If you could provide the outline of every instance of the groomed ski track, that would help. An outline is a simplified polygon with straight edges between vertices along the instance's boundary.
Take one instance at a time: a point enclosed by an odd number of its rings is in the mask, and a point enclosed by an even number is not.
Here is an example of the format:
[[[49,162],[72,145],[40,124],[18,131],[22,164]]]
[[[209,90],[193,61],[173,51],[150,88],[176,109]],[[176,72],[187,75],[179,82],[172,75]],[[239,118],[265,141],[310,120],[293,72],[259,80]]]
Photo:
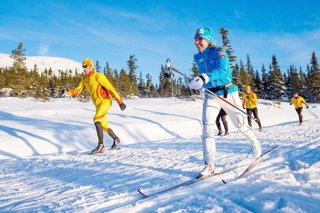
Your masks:
[[[306,116],[306,121],[302,127],[298,126],[296,122],[282,122],[272,125],[265,126],[264,132],[255,131],[265,151],[276,144],[280,145],[270,156],[255,168],[246,177],[227,184],[222,183],[221,179],[231,179],[243,172],[243,167],[235,172],[228,173],[199,182],[189,187],[185,187],[157,196],[144,199],[135,190],[139,187],[148,193],[177,184],[197,176],[203,165],[202,156],[202,149],[200,135],[195,137],[179,137],[172,139],[122,145],[120,150],[108,150],[104,153],[99,155],[89,155],[90,149],[52,154],[45,154],[1,160],[0,169],[0,212],[206,212],[319,212],[320,190],[320,136],[319,121]],[[233,130],[230,135],[223,137],[217,137],[217,145],[216,166],[218,170],[229,167],[242,158],[249,158],[250,146],[241,133]],[[22,120],[12,120],[13,124],[17,125]],[[2,128],[1,138],[7,138],[4,133]],[[165,117],[167,112],[161,111]]]

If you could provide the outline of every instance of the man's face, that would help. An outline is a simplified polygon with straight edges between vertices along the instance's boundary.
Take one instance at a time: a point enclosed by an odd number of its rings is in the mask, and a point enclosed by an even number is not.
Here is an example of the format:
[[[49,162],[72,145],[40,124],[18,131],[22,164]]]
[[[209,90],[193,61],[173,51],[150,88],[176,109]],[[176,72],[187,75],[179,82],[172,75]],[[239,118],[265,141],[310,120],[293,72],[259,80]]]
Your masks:
[[[91,67],[87,66],[83,66],[83,68],[84,72],[87,76],[92,69]]]
[[[295,92],[294,97],[298,97],[298,93],[296,93]]]
[[[201,52],[209,46],[209,42],[205,40],[201,37],[197,37],[196,39],[195,37],[195,45],[199,52]]]

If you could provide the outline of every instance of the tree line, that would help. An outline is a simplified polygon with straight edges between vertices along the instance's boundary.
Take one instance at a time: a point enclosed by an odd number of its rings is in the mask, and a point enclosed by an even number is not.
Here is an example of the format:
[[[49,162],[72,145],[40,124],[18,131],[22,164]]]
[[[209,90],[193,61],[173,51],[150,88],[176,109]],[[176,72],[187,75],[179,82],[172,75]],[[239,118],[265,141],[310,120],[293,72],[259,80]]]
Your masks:
[[[260,70],[253,68],[249,54],[248,53],[244,63],[241,59],[238,64],[228,37],[228,30],[222,27],[220,31],[223,45],[229,57],[231,66],[233,73],[233,82],[240,87],[240,93],[242,93],[246,85],[250,85],[257,94],[259,98],[270,100],[277,100],[290,98],[294,92],[298,92],[310,102],[320,102],[320,72],[316,53],[312,51],[310,62],[305,70],[292,65],[283,72],[280,69],[276,56],[272,56],[270,65],[266,67],[263,63]],[[83,75],[82,71],[74,70],[59,70],[59,74],[54,74],[51,68],[39,72],[36,64],[33,69],[27,70],[25,63],[26,58],[23,43],[20,42],[17,48],[13,49],[10,57],[14,60],[12,67],[0,69],[0,88],[10,88],[11,96],[22,97],[33,97],[44,100],[51,98],[63,97],[67,89],[76,87],[80,81]],[[144,77],[141,72],[137,76],[137,59],[134,54],[129,56],[127,63],[127,69],[123,68],[119,71],[110,67],[108,61],[102,68],[98,60],[96,61],[95,70],[105,75],[114,86],[119,93],[123,97],[189,97],[197,93],[188,89],[188,79],[177,75],[171,78],[164,77],[165,68],[163,64],[159,66],[159,70],[158,83],[154,85],[153,76],[148,73]],[[190,70],[191,75],[198,76],[198,68],[193,61]],[[80,101],[89,99],[85,92],[79,96]]]

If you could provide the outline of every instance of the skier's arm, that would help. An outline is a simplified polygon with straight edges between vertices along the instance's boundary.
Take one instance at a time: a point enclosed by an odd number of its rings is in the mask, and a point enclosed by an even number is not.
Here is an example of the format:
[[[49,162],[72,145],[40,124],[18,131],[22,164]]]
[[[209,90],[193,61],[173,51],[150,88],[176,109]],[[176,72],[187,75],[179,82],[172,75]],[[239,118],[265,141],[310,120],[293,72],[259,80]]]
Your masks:
[[[81,80],[78,86],[74,89],[70,89],[68,92],[68,94],[72,96],[76,96],[80,94],[82,91],[84,87],[83,80]]]
[[[227,72],[228,68],[228,66],[230,66],[229,62],[227,58],[227,53],[223,50],[220,49],[214,52],[213,60],[216,60],[216,66],[211,72],[209,78],[208,83],[211,83],[213,87],[219,86],[221,85],[221,81],[229,81],[227,82],[222,82],[226,84],[227,84],[231,82],[232,80],[232,74]]]
[[[115,99],[119,105],[123,103],[123,102],[119,94],[118,93],[109,81],[104,75],[99,75],[98,79],[100,84],[110,92],[111,94]]]
[[[257,97],[255,93],[252,93],[252,96],[250,97],[250,101],[255,105],[257,101]]]
[[[242,105],[243,109],[245,109],[246,103],[246,95],[244,93],[243,98]]]
[[[303,102],[308,109],[309,107],[307,103],[304,98],[300,97],[302,98],[301,102],[302,100],[302,104]]]

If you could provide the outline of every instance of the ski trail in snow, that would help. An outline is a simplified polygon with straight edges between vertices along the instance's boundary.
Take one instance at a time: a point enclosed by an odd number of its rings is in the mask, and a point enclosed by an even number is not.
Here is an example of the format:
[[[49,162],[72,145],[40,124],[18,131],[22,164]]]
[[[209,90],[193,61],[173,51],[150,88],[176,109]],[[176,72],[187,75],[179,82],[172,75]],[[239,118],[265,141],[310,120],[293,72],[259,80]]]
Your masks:
[[[203,166],[201,136],[201,127],[197,120],[199,116],[193,113],[189,106],[201,108],[201,102],[186,103],[178,100],[156,99],[156,104],[148,105],[149,100],[132,101],[140,109],[154,109],[153,111],[128,109],[128,119],[124,119],[116,113],[111,113],[113,124],[117,127],[123,126],[129,129],[129,134],[120,129],[119,133],[135,141],[131,144],[121,144],[121,149],[116,151],[107,150],[104,154],[90,155],[90,150],[96,141],[89,143],[92,139],[84,139],[86,135],[95,135],[94,128],[90,130],[91,122],[80,122],[92,118],[92,110],[74,111],[75,105],[80,105],[87,110],[91,107],[77,103],[65,103],[57,110],[69,108],[68,113],[56,112],[57,102],[36,105],[44,110],[40,114],[32,109],[36,106],[24,100],[16,113],[28,123],[35,116],[40,115],[42,121],[53,115],[59,117],[57,124],[72,121],[72,128],[67,129],[67,125],[54,125],[44,130],[34,129],[35,125],[21,125],[18,120],[3,121],[2,125],[15,125],[23,130],[42,137],[48,137],[53,142],[61,145],[64,150],[66,146],[73,146],[70,152],[51,154],[44,154],[28,157],[19,156],[19,159],[0,160],[0,212],[201,212],[319,212],[320,184],[320,139],[319,120],[310,119],[307,114],[304,126],[298,126],[294,110],[280,109],[269,109],[263,113],[265,106],[260,106],[263,123],[268,123],[264,128],[264,132],[254,131],[261,142],[262,149],[266,150],[274,145],[281,145],[270,156],[245,177],[225,185],[221,182],[222,178],[231,179],[242,172],[243,168],[196,184],[142,200],[136,189],[140,188],[149,193],[189,180],[196,176]],[[242,134],[230,126],[230,135],[216,138],[217,153],[215,163],[218,171],[231,167],[235,162],[249,163],[251,147]],[[10,141],[10,135],[0,134],[3,152],[11,153],[6,144],[2,143],[2,139]],[[10,104],[11,99],[6,99],[9,103],[1,103],[9,109],[3,108],[5,112],[18,104]],[[60,131],[60,127],[66,128],[64,133],[57,138],[51,137],[51,130],[55,137]],[[45,143],[28,139],[35,148]],[[162,127],[169,129],[178,134],[168,134]],[[77,137],[66,137],[76,131]],[[48,147],[44,146],[38,150],[42,152]],[[85,116],[78,120],[74,118],[80,115]],[[277,115],[284,116],[282,121]],[[74,128],[76,123],[81,129]],[[189,133],[194,130],[197,134]],[[154,125],[156,121],[160,125]]]

